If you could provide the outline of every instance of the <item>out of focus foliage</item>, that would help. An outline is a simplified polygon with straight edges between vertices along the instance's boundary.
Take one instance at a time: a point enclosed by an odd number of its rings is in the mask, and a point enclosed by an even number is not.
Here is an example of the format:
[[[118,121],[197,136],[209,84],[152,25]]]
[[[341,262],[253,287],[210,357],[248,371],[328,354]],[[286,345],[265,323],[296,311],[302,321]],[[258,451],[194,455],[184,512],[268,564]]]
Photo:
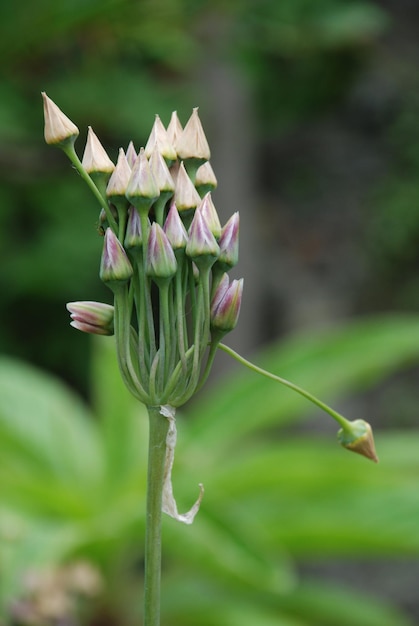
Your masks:
[[[306,577],[300,578],[297,565],[300,558],[357,557],[366,561],[376,558],[419,554],[419,500],[417,492],[419,433],[390,430],[377,436],[377,449],[383,463],[376,465],[337,446],[335,425],[326,414],[320,418],[331,426],[326,435],[292,434],[287,426],[308,421],[308,402],[285,388],[242,369],[201,398],[195,408],[178,416],[178,444],[174,472],[174,487],[180,510],[186,509],[196,495],[199,480],[205,484],[205,497],[195,522],[190,528],[164,517],[163,623],[168,625],[243,626],[257,624],[281,626],[412,626],[413,622],[382,596],[376,597]],[[92,379],[94,414],[71,392],[54,378],[5,356],[0,362],[0,591],[3,617],[13,614],[18,624],[52,624],[51,611],[64,623],[77,624],[75,616],[84,608],[84,622],[129,625],[140,623],[147,440],[147,414],[123,387],[117,369],[112,338],[97,340]],[[336,402],[346,394],[364,391],[419,360],[419,326],[417,317],[400,316],[360,321],[322,334],[296,336],[256,357],[257,362]],[[71,581],[78,570],[79,592],[86,602],[71,605]],[[50,601],[41,603],[42,581],[55,580],[55,586],[44,584],[44,597]]]

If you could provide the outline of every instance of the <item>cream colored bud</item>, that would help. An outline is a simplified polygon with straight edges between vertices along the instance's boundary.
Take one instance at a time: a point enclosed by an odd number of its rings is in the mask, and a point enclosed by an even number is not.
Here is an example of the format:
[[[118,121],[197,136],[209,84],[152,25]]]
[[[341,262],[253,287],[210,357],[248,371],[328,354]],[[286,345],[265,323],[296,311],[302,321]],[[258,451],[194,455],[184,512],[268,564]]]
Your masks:
[[[45,122],[44,131],[45,142],[50,145],[63,145],[69,143],[74,143],[75,139],[79,135],[79,131],[77,127],[44,92],[42,92],[44,111],[44,118]]]
[[[126,157],[130,167],[132,169],[136,160],[138,156],[133,143],[134,142],[130,141],[126,152]]]
[[[181,163],[177,176],[175,191],[175,200],[177,208],[180,213],[185,210],[194,209],[201,203],[201,199],[193,184],[186,171],[183,163]]]
[[[131,175],[131,169],[128,162],[124,150],[120,148],[116,166],[109,180],[106,190],[106,195],[110,198],[117,197],[121,197],[125,198],[125,195]]]
[[[198,113],[198,108],[194,108],[193,112],[176,144],[176,150],[179,158],[183,160],[190,159],[195,159],[205,161],[210,159],[210,150]]]
[[[209,191],[213,191],[217,186],[217,180],[211,165],[209,161],[207,161],[199,167],[196,173],[195,186],[199,192],[203,195]]]
[[[176,111],[173,111],[171,117],[169,124],[167,128],[167,133],[168,139],[173,146],[177,153],[177,143],[179,139],[183,132],[183,128],[180,122]]]
[[[149,162],[152,173],[161,193],[166,192],[174,193],[175,188],[175,184],[163,156],[159,150],[156,143],[149,159]]]
[[[145,154],[149,159],[156,145],[158,150],[164,159],[169,162],[173,162],[177,157],[175,149],[168,138],[166,129],[161,121],[160,117],[156,114],[154,123],[149,138],[145,147]]]
[[[89,126],[85,149],[82,161],[82,165],[85,171],[90,174],[95,173],[111,174],[116,167],[110,159],[91,126]]]

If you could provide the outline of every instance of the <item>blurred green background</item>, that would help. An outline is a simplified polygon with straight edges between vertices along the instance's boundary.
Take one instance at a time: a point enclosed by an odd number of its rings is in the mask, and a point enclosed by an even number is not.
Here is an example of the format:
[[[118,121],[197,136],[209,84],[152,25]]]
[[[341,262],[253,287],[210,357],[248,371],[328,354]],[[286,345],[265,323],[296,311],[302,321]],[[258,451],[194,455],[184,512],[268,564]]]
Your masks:
[[[97,277],[102,241],[97,232],[97,205],[60,152],[44,145],[40,90],[44,90],[80,128],[79,155],[83,151],[87,125],[92,125],[113,160],[132,138],[137,149],[145,143],[156,112],[166,124],[175,108],[184,124],[193,106],[199,106],[219,183],[213,199],[223,223],[235,209],[241,212],[241,260],[236,272],[246,280],[241,320],[229,343],[244,354],[265,363],[330,402],[352,419],[365,416],[378,432],[379,469],[336,448],[333,425],[282,390],[241,373],[221,354],[209,389],[179,418],[178,490],[187,507],[201,478],[207,490],[202,510],[192,529],[178,528],[169,520],[165,523],[165,624],[310,626],[412,624],[419,619],[416,584],[419,575],[418,492],[417,376],[419,359],[418,268],[419,253],[418,6],[414,0],[351,1],[339,0],[135,0],[40,0],[13,5],[2,0],[0,25],[0,290],[0,592],[4,623],[33,624],[38,585],[67,607],[68,624],[140,624],[144,483],[144,418],[116,382],[112,351],[69,328],[65,301],[93,299],[111,301]],[[79,591],[67,570],[79,562],[87,568]],[[39,623],[60,624],[52,609]],[[42,579],[49,566],[53,582]],[[78,596],[77,609],[65,605]]]

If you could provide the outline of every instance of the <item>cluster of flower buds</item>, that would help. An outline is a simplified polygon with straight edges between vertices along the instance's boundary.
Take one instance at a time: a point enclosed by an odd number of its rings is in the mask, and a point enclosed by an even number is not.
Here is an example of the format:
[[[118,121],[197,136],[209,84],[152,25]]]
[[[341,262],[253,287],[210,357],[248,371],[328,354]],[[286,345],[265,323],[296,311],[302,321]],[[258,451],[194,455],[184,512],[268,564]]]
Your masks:
[[[79,133],[77,128],[44,93],[45,141],[62,148],[100,202],[99,230],[105,236],[99,276],[114,294],[113,306],[100,303],[82,302],[68,304],[73,326],[82,331],[100,334],[115,334],[120,370],[127,387],[140,401],[153,406],[169,404],[175,408],[185,403],[203,383],[209,373],[217,347],[223,336],[236,327],[242,298],[243,279],[230,281],[227,273],[238,261],[239,214],[235,212],[222,228],[211,194],[218,184],[210,164],[210,151],[196,108],[183,129],[175,111],[166,129],[157,115],[146,146],[137,152],[132,141],[126,150],[121,149],[115,166],[90,127],[82,161],[77,156],[73,145]]]

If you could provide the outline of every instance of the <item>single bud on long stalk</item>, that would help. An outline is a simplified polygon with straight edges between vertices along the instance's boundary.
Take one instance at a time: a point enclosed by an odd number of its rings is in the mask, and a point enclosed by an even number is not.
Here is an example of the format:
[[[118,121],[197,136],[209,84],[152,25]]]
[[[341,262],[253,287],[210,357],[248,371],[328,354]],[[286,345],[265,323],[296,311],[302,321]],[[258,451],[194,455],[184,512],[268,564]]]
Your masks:
[[[371,426],[363,420],[359,419],[348,423],[350,428],[343,428],[339,430],[337,435],[339,443],[348,450],[355,452],[377,463],[378,459],[375,448],[374,440]]]
[[[77,127],[44,92],[42,92],[44,111],[44,118],[45,122],[44,131],[45,142],[50,145],[55,145],[59,147],[64,148],[70,145],[74,145],[75,140],[79,134],[79,130]]]

